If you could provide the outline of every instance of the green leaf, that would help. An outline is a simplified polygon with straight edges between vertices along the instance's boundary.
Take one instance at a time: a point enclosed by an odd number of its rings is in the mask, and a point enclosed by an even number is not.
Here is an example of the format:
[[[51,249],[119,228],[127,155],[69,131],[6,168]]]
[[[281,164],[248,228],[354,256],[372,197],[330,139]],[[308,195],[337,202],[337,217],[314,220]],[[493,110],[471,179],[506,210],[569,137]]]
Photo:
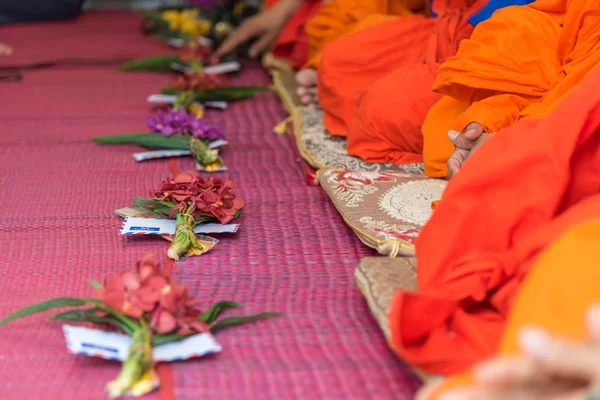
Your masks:
[[[272,89],[268,87],[248,86],[239,86],[237,87],[232,87],[212,89],[194,92],[194,99],[199,102],[214,101],[222,101],[233,102],[246,99],[253,97],[256,93],[270,91]],[[180,92],[171,87],[166,87],[160,90],[162,94],[171,94],[169,95],[179,94]]]
[[[0,326],[4,325],[16,319],[30,315],[43,312],[54,308],[71,307],[76,307],[88,304],[94,304],[96,301],[92,299],[87,299],[63,297],[64,298],[57,298],[38,303],[24,308],[12,313],[0,321]]]
[[[170,219],[170,214],[171,210],[175,205],[175,203],[166,201],[161,201],[152,199],[148,199],[140,197],[133,197],[134,207],[142,207],[164,216]]]
[[[50,317],[51,320],[55,320],[75,322],[89,322],[99,324],[106,324],[114,326],[120,329],[129,335],[133,335],[133,330],[126,324],[120,321],[112,315],[98,316],[96,308],[90,308],[88,309],[79,309],[71,310],[56,314]]]
[[[156,346],[167,343],[184,339],[192,335],[167,334],[154,334],[152,340],[152,346]]]
[[[161,72],[167,72],[171,71],[171,64],[176,63],[185,64],[175,55],[163,55],[161,56],[157,56],[137,59],[123,64],[117,68],[121,71],[131,72],[132,71]]]
[[[167,149],[190,150],[189,139],[188,137],[175,135],[170,136],[166,136],[159,133],[134,133],[132,134],[110,135],[97,137],[92,140],[100,145],[111,144],[132,144],[141,146],[150,149]]]
[[[216,322],[210,328],[211,333],[215,333],[220,330],[230,326],[238,325],[250,322],[256,321],[267,318],[275,317],[279,317],[283,315],[282,313],[272,312],[267,312],[263,313],[249,316],[242,316],[226,318]]]
[[[163,87],[161,90],[161,94],[170,95],[178,95],[182,92],[173,87],[167,86],[168,87]]]
[[[102,287],[102,283],[101,285],[98,281],[91,279],[93,280],[89,280],[89,283],[96,289],[101,289]]]
[[[200,319],[208,324],[214,322],[219,315],[224,309],[241,307],[241,304],[231,301],[222,301],[215,304],[206,312],[202,314],[199,318]]]

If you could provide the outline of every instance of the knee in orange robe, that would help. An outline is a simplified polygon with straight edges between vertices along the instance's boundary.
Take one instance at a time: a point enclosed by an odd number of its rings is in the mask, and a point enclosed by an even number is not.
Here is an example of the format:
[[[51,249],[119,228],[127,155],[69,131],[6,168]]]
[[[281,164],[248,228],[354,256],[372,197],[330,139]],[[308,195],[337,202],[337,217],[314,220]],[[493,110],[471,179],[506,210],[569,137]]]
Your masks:
[[[426,175],[435,178],[447,178],[447,161],[453,152],[455,148],[448,136],[448,131],[454,127],[455,120],[465,111],[468,109],[469,105],[449,97],[443,97],[430,109],[422,125],[423,147],[423,160]]]
[[[600,137],[597,133],[600,128],[600,70],[596,70],[546,118],[523,121],[496,134],[467,161],[459,174],[452,178],[440,203],[419,236],[416,246],[419,294],[397,293],[389,313],[393,346],[402,358],[417,368],[431,373],[450,374],[461,372],[495,352],[518,289],[539,252],[574,224],[600,216]]]
[[[424,64],[418,64],[410,66],[399,68],[369,87],[361,97],[355,114],[350,125],[348,136],[348,153],[370,162],[404,164],[422,162],[423,138],[421,132],[421,126],[429,109],[441,96],[429,90],[435,78],[437,67]]]
[[[352,117],[356,109],[359,97],[374,83],[397,69],[416,70],[422,65],[430,69],[436,68],[439,63],[455,53],[459,42],[471,34],[473,28],[468,22],[469,15],[479,9],[484,1],[456,0],[440,0],[435,2],[434,9],[443,12],[436,18],[427,18],[419,15],[407,16],[385,24],[360,31],[337,40],[326,46],[318,68],[318,79],[319,101],[324,112],[324,124],[331,134],[344,136],[348,134]],[[422,81],[417,93],[424,93],[428,100],[433,98],[425,93],[431,90],[432,82],[428,77]],[[392,96],[406,96],[405,92],[391,93]],[[411,88],[413,92],[419,83],[415,81]],[[410,151],[410,148],[401,148],[399,152]],[[402,82],[393,86],[405,87]],[[358,48],[360,53],[355,53]],[[420,118],[418,125],[422,123]]]
[[[318,90],[319,102],[324,112],[324,122],[328,132],[334,135],[347,135],[349,125],[361,95],[370,85],[402,66],[414,66],[424,58],[427,41],[433,29],[433,20],[418,16],[400,18],[394,17],[377,16],[365,19],[364,24],[380,22],[378,26],[371,27],[332,42],[325,48],[318,71]],[[430,91],[432,81],[428,79]]]
[[[458,116],[442,133],[424,129],[425,142],[430,135],[434,139],[449,129],[461,131],[472,122],[478,122],[489,132],[497,132],[512,125],[519,120],[546,116],[591,71],[600,64],[600,51],[597,47],[600,33],[596,28],[600,22],[599,5],[583,0],[539,0],[527,6],[506,8],[495,13],[490,19],[479,24],[469,39],[463,41],[457,54],[441,65],[434,87],[435,91],[457,100],[455,109],[445,111]],[[426,143],[425,152],[430,152],[432,160],[441,160],[447,155],[443,152],[433,155],[436,149],[429,149]],[[424,125],[433,129],[438,127],[435,121]],[[428,119],[436,120],[440,113],[431,113]],[[464,103],[470,105],[465,111]]]
[[[339,38],[379,23],[378,19],[388,16],[394,16],[398,17],[410,15],[414,13],[428,13],[428,0],[332,0],[325,3],[313,19],[307,24],[306,29],[309,39],[309,59],[304,68],[317,69],[323,52],[326,45]],[[364,21],[371,16],[379,16],[372,20]]]
[[[519,354],[518,333],[524,326],[536,326],[544,329],[550,333],[571,341],[580,342],[586,341],[586,312],[591,305],[600,301],[600,293],[597,289],[597,284],[600,280],[600,269],[596,263],[600,256],[600,218],[595,220],[580,223],[570,228],[558,239],[551,243],[538,259],[522,286],[511,310],[497,355],[502,356]],[[472,384],[474,379],[467,373],[450,378],[433,391],[430,396],[422,400],[436,400],[447,391]],[[569,265],[575,266],[572,268],[565,268]]]

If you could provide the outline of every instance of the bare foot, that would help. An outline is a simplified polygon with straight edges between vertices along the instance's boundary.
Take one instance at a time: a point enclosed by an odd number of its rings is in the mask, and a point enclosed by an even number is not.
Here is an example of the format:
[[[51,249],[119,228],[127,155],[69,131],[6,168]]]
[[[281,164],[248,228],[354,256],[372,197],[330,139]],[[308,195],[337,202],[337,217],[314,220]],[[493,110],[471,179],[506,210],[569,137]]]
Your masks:
[[[317,92],[317,71],[313,69],[303,69],[296,73],[297,94],[300,99],[301,103],[306,106],[312,105],[316,105],[318,103]]]
[[[6,44],[2,42],[0,42],[0,56],[7,56],[12,54],[12,48]]]

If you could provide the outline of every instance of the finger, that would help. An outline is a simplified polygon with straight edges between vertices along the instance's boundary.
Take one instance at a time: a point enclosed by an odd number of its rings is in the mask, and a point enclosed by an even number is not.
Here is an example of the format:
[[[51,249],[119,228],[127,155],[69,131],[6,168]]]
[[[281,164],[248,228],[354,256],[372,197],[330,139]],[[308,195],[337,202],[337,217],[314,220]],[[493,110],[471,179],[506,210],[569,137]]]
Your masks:
[[[482,364],[474,369],[474,376],[480,384],[493,386],[504,387],[511,385],[523,385],[534,384],[548,378],[546,374],[540,373],[540,368],[533,360],[522,357],[503,357],[495,358]]]
[[[12,48],[9,46],[3,43],[0,43],[0,56],[7,56],[11,54],[12,54]]]
[[[221,45],[215,52],[215,57],[221,57],[226,54],[230,53],[236,49],[242,44],[249,40],[253,37],[257,35],[257,27],[249,21],[243,24],[230,35]]]
[[[470,123],[465,130],[465,134],[464,134],[467,139],[474,140],[478,139],[484,132],[485,131],[481,125],[477,123]]]
[[[463,388],[461,389],[452,390],[446,393],[442,394],[439,398],[439,400],[505,400],[509,398],[509,397],[503,395],[490,390],[486,390],[478,388]]]
[[[600,304],[594,304],[589,307],[586,315],[587,323],[588,335],[590,342],[596,345],[600,345]]]
[[[600,362],[600,351],[588,344],[575,343],[571,343],[561,340],[552,338],[541,329],[530,327],[524,327],[519,333],[519,344],[524,352],[548,371],[555,375],[566,378],[575,379],[591,379],[596,375],[596,369]]]
[[[301,97],[308,94],[307,88],[302,86],[298,86],[296,91],[298,96]]]
[[[447,162],[448,172],[448,176],[451,177],[458,173],[468,154],[468,150],[458,149],[457,147]]]
[[[304,95],[306,96],[302,96],[300,99],[302,103],[302,104],[306,105],[311,104],[314,102],[314,98],[313,97],[309,95]]]
[[[447,133],[449,138],[455,146],[455,147],[463,149],[468,150],[472,149],[475,145],[475,140],[468,139],[465,135],[457,131],[451,130]]]
[[[317,96],[318,92],[318,90],[316,86],[312,86],[314,87],[310,87],[306,88],[307,93],[313,96]]]
[[[266,49],[275,38],[276,34],[271,32],[262,35],[251,47],[249,51],[249,56],[252,58],[256,57]]]
[[[479,149],[483,144],[490,136],[489,134],[485,133],[483,133],[475,142],[475,144],[471,150],[471,154],[475,153],[475,151]]]

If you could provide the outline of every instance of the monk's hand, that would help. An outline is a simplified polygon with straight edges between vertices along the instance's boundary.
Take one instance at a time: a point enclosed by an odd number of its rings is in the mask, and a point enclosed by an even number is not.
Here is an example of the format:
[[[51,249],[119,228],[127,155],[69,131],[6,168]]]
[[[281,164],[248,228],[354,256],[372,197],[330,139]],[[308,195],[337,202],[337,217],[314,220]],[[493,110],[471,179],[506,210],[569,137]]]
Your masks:
[[[0,42],[0,56],[7,56],[12,54],[12,48],[8,45],[2,42]]]
[[[475,386],[468,389],[458,389],[441,396],[439,400],[518,400],[535,400],[539,399],[556,400],[578,400],[595,399],[600,397],[600,305],[595,305],[589,309],[587,317],[588,339],[586,343],[576,343],[553,337],[541,329],[530,327],[523,328],[519,333],[519,342],[523,356],[495,358],[474,369]]]
[[[254,58],[266,49],[275,40],[287,21],[297,10],[302,4],[302,0],[280,0],[272,7],[247,20],[228,37],[215,52],[215,56],[219,58],[234,51],[244,43],[256,37],[257,41],[249,48],[249,56]]]
[[[449,138],[456,148],[447,162],[448,172],[448,176],[452,177],[459,171],[466,160],[489,136],[481,125],[475,122],[468,125],[464,134],[457,131],[451,130],[447,133]]]

